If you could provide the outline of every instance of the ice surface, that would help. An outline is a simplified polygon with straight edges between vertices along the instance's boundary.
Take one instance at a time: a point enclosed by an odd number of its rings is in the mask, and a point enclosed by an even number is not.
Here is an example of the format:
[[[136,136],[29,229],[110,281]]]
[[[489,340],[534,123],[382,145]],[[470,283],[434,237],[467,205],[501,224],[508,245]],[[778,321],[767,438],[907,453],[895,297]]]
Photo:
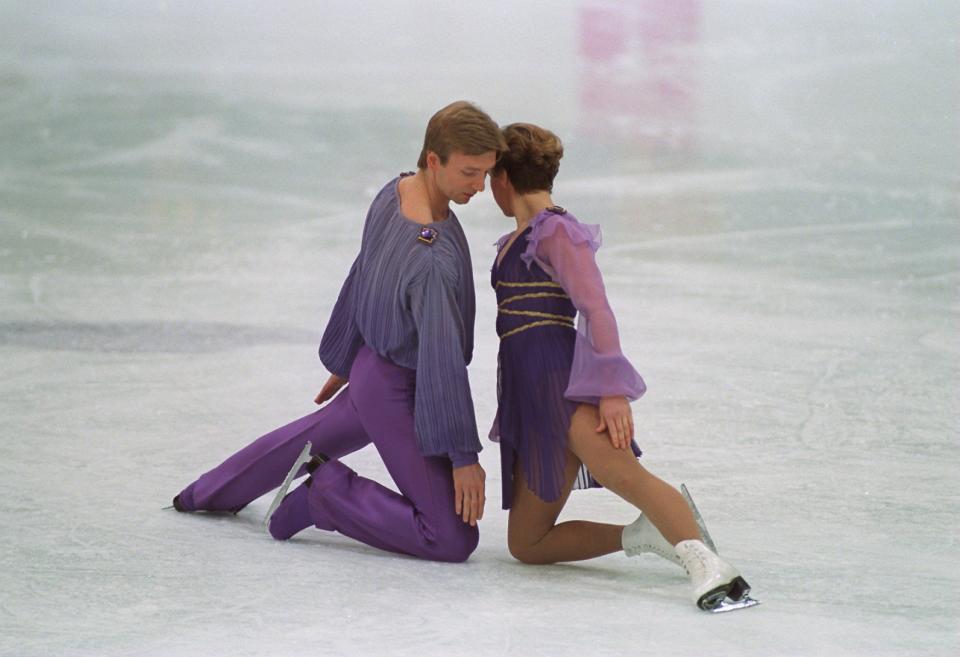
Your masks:
[[[0,655],[100,655],[948,655],[960,648],[958,549],[960,396],[957,5],[949,2],[701,2],[697,0],[555,3],[170,2],[0,3]],[[325,375],[315,356],[316,342],[355,251],[366,204],[388,176],[414,167],[425,121],[440,105],[462,96],[477,101],[499,121],[534,121],[557,130],[568,147],[554,198],[584,220],[603,223],[607,243],[599,255],[627,353],[645,377],[650,391],[634,408],[647,467],[670,481],[688,483],[721,551],[744,570],[763,606],[717,617],[695,611],[681,574],[657,559],[609,557],[578,564],[534,568],[515,563],[506,551],[496,445],[482,452],[490,493],[479,549],[465,565],[434,564],[380,553],[336,535],[310,531],[285,544],[270,540],[260,524],[269,496],[233,516],[185,516],[161,509],[185,483],[261,433],[309,411]],[[494,302],[486,281],[494,239],[511,225],[485,195],[458,210],[473,247],[478,285],[477,349],[471,371],[479,421],[485,429],[494,411]],[[563,516],[628,523],[635,512],[607,491],[575,492]],[[371,450],[347,460],[367,476],[390,481]]]

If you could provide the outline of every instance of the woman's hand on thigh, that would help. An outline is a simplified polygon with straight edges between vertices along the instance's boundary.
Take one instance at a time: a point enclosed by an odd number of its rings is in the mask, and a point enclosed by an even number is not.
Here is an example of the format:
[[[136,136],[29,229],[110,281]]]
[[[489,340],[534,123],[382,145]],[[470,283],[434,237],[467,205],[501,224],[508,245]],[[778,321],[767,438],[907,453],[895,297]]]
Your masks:
[[[623,396],[601,397],[598,410],[599,423],[596,429],[597,433],[608,431],[612,445],[619,449],[628,449],[634,436],[633,418],[628,400]]]

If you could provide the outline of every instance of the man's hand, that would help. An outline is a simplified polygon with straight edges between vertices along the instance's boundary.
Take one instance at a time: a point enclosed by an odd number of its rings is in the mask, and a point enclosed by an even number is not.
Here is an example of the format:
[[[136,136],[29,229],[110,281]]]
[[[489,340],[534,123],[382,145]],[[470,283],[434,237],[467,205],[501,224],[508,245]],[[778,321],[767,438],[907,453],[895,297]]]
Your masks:
[[[322,404],[334,396],[340,388],[349,382],[345,379],[336,375],[331,375],[321,390],[317,395],[314,400],[317,405]]]
[[[478,520],[482,519],[485,501],[485,470],[477,463],[453,469],[453,478],[455,493],[455,512],[462,517],[463,522],[468,523],[472,526],[476,526]]]
[[[628,449],[634,436],[634,430],[632,414],[626,397],[619,396],[601,397],[599,406],[600,423],[596,429],[597,433],[601,433],[606,430],[609,434],[611,442],[616,449]]]

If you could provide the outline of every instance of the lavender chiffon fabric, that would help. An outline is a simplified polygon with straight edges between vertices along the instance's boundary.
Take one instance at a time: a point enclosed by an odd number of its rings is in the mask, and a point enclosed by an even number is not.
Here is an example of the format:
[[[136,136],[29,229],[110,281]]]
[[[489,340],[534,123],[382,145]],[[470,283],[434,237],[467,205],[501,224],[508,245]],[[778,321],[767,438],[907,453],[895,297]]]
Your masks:
[[[599,227],[580,224],[572,215],[544,212],[535,217],[528,228],[508,249],[491,271],[491,282],[497,294],[498,306],[497,331],[501,338],[498,360],[498,412],[489,437],[501,443],[503,509],[512,506],[514,469],[518,462],[530,489],[545,502],[556,501],[563,490],[570,418],[580,402],[597,404],[601,396],[623,395],[634,401],[646,390],[642,379],[621,353],[615,319],[609,306],[594,255],[601,242]],[[578,480],[578,488],[598,485],[584,468]],[[506,245],[509,235],[498,241],[498,255]],[[573,329],[573,318],[580,313],[578,328]],[[642,453],[634,441],[632,448],[637,457]],[[523,328],[534,321],[539,325]]]
[[[540,213],[532,222],[527,246],[521,257],[529,269],[535,262],[569,294],[579,313],[576,342],[569,386],[565,392],[566,398],[596,405],[603,396],[624,395],[631,401],[637,400],[646,390],[643,380],[622,353],[616,320],[608,302],[602,277],[594,256],[601,244],[600,225],[583,225],[571,214]]]

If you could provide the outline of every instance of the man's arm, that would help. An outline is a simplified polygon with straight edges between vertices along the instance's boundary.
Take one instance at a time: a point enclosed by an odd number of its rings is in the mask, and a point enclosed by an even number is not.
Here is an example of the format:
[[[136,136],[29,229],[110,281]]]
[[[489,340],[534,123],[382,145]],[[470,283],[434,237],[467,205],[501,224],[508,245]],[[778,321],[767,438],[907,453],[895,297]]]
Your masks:
[[[430,261],[416,281],[411,283],[409,294],[410,307],[417,326],[419,344],[416,383],[414,420],[421,451],[426,455],[445,455],[452,460],[455,494],[454,509],[464,521],[473,525],[482,516],[485,499],[485,473],[477,461],[480,445],[464,355],[464,323],[452,286],[447,281],[457,278],[455,272],[443,270],[449,264],[436,257]]]
[[[315,398],[314,402],[319,405],[322,404],[332,398],[348,381],[344,378],[334,374],[329,377],[329,378]]]
[[[327,370],[344,380],[348,379],[350,369],[363,340],[355,321],[354,289],[360,266],[360,257],[358,254],[342,286],[321,340],[318,352],[321,360]]]

